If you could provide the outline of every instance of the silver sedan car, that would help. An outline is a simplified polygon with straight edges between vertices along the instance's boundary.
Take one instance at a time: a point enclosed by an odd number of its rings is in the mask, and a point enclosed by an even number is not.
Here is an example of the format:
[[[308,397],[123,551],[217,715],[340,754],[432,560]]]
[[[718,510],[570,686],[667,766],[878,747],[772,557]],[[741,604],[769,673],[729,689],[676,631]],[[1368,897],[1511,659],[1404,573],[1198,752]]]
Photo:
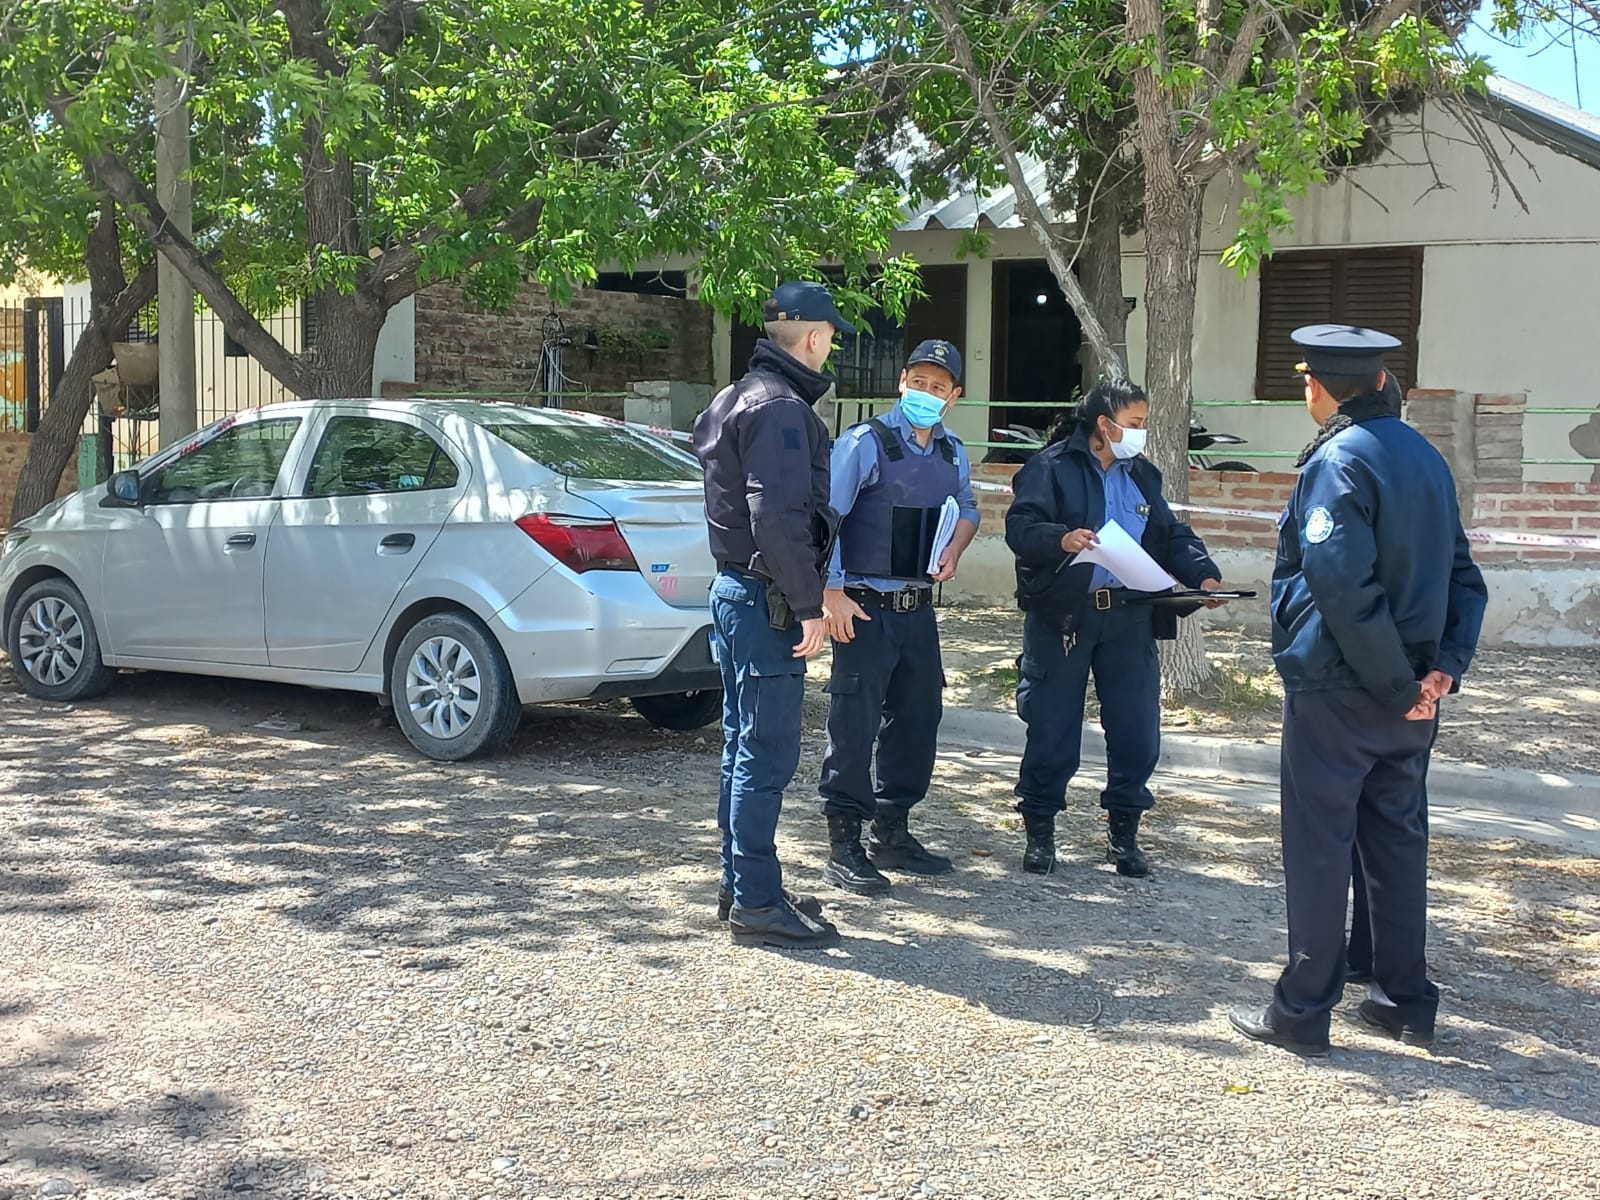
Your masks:
[[[154,669],[370,692],[391,705],[408,740],[431,759],[459,760],[493,752],[513,734],[526,704],[622,697],[658,726],[681,729],[708,724],[720,714],[720,677],[710,655],[708,589],[712,575],[698,462],[671,443],[589,415],[508,405],[426,401],[283,402],[230,417],[100,485],[60,500],[5,533],[0,573],[4,642],[22,687],[41,700],[71,701],[104,692],[120,668]]]

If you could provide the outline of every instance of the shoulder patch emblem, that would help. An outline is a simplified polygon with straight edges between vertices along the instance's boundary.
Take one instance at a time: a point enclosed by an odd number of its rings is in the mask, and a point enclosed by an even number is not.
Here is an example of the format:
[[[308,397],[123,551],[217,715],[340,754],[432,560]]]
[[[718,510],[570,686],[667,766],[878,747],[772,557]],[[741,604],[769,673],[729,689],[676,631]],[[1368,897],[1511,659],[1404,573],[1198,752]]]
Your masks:
[[[1322,506],[1317,506],[1310,510],[1306,518],[1305,533],[1306,541],[1311,544],[1319,544],[1326,541],[1334,531],[1335,523],[1328,509]]]

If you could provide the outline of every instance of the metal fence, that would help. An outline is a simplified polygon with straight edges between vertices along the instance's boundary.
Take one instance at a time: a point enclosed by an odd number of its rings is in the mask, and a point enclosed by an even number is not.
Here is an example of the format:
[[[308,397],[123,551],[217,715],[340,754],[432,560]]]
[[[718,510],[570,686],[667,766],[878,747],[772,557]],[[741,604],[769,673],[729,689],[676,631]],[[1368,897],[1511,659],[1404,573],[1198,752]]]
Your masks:
[[[87,294],[71,291],[61,296],[28,298],[19,307],[0,308],[0,431],[33,432],[49,406],[74,347],[88,326],[92,309]],[[257,363],[226,332],[220,319],[207,308],[195,313],[197,423],[202,427],[238,411],[291,398],[292,394]],[[137,405],[119,416],[103,412],[98,403],[92,404],[83,424],[79,466],[82,480],[101,479],[159,450],[159,397],[153,403]],[[291,351],[302,352],[314,332],[314,315],[301,303],[262,319],[265,329]],[[132,320],[126,340],[133,343],[158,341],[160,313],[153,302]]]

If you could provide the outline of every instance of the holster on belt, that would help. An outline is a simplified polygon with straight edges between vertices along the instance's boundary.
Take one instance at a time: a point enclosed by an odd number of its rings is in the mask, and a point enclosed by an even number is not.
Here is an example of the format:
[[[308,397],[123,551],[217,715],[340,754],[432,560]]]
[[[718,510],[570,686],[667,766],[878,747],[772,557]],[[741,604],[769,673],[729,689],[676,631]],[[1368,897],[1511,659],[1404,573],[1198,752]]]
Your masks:
[[[769,613],[769,626],[775,630],[786,631],[795,625],[795,616],[787,598],[777,584],[772,574],[766,567],[761,552],[757,551],[749,561],[748,571],[765,582]],[[818,548],[817,569],[821,580],[826,580],[828,566],[838,534],[840,521],[835,513],[830,509],[823,513],[812,513],[812,534]]]
[[[775,630],[785,631],[791,628],[794,622],[793,612],[783,592],[765,565],[762,554],[758,551],[751,558],[748,570],[754,575],[766,582],[766,595],[769,614],[769,626]]]

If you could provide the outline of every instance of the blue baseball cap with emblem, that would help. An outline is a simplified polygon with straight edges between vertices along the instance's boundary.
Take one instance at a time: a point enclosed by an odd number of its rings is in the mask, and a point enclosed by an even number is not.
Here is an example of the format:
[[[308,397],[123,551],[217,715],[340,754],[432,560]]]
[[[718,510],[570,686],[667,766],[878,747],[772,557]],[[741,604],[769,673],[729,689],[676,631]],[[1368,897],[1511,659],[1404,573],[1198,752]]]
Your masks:
[[[789,321],[828,322],[841,334],[854,335],[857,329],[840,315],[830,293],[822,284],[808,281],[790,281],[779,285],[765,305],[763,317],[765,323],[771,324]]]
[[[1335,324],[1319,324],[1297,328],[1290,335],[1292,342],[1305,351],[1305,361],[1295,365],[1296,374],[1358,378],[1375,377],[1384,367],[1384,355],[1402,346],[1399,339],[1380,331],[1356,326]]]
[[[961,378],[962,366],[961,355],[953,343],[942,339],[929,339],[920,343],[913,349],[906,362],[907,368],[920,363],[926,363],[945,368],[958,384]]]

